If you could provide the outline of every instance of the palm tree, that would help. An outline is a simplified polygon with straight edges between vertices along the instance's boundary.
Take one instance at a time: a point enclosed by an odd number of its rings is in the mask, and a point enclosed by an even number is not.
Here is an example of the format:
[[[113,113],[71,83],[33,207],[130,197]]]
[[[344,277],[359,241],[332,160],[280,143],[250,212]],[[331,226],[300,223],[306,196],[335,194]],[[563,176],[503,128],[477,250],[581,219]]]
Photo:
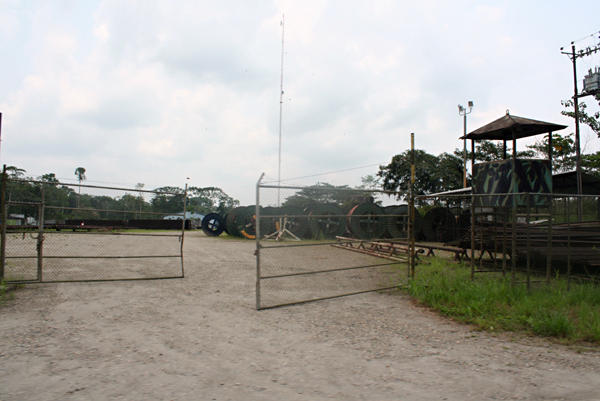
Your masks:
[[[142,207],[144,202],[144,198],[142,193],[141,191],[145,185],[144,183],[138,183],[135,185],[135,189],[138,190],[139,196],[138,198],[140,203],[140,214],[142,211]]]
[[[86,174],[85,176],[86,169],[82,167],[78,167],[75,171],[75,173],[74,173],[77,177],[78,182],[81,186],[81,184],[81,182],[86,180]],[[78,197],[77,208],[78,210],[80,206],[80,197],[81,187],[79,186]],[[77,218],[78,211],[77,209],[76,211],[76,216]]]

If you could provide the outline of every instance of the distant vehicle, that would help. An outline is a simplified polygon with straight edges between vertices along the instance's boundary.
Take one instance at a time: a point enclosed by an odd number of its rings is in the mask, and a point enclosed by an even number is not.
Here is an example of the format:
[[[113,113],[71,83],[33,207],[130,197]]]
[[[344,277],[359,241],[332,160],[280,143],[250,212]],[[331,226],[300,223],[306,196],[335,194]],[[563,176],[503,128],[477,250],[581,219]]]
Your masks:
[[[7,223],[9,225],[26,226],[33,226],[37,225],[37,222],[35,218],[28,216],[27,217],[23,214],[11,214],[8,216]]]

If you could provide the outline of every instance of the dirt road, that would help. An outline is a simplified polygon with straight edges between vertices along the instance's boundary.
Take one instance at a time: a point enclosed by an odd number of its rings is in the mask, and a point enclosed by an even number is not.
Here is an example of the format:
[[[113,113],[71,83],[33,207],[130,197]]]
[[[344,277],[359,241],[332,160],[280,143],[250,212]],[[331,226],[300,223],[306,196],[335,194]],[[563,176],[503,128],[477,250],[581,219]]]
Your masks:
[[[566,347],[539,340],[477,332],[413,305],[407,298],[397,294],[367,294],[263,311],[254,310],[254,243],[209,238],[197,233],[186,236],[185,249],[186,278],[170,280],[32,285],[18,291],[15,298],[0,307],[0,400],[304,400],[489,400],[512,399],[543,400],[600,400],[600,353],[576,347]]]

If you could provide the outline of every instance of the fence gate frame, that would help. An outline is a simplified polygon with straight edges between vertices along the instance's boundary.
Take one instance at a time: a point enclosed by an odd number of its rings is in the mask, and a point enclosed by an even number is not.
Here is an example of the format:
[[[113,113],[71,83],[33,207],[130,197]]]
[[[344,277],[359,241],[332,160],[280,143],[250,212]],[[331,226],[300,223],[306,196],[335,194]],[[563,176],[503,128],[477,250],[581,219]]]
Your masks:
[[[352,295],[402,288],[414,274],[415,253],[414,238],[414,214],[409,211],[407,215],[403,215],[407,222],[408,227],[407,234],[407,245],[406,260],[401,260],[390,258],[381,263],[362,266],[353,266],[296,273],[275,275],[264,275],[262,253],[279,247],[262,245],[267,236],[273,240],[271,233],[263,233],[261,225],[261,189],[272,189],[277,191],[278,202],[280,204],[281,190],[301,190],[311,187],[303,186],[292,186],[270,185],[261,183],[265,175],[263,172],[256,185],[256,199],[254,220],[256,227],[255,247],[256,266],[255,289],[255,310],[261,310],[279,307],[342,297]],[[365,290],[351,291],[328,296],[321,296],[308,299],[265,305],[262,298],[265,290],[261,285],[264,280],[299,277],[305,275],[313,275],[352,271],[396,265],[406,263],[406,274],[397,274],[404,280],[393,285],[377,286]],[[412,193],[394,191],[349,189],[334,189],[334,191],[347,191],[362,192],[374,194],[385,194],[397,200],[401,195],[405,195],[409,199],[413,198]],[[304,247],[333,245],[329,243],[310,245],[296,243],[288,248],[290,249]],[[285,217],[275,216],[275,218],[279,217],[279,231],[285,235]],[[353,239],[345,238],[350,242],[355,243],[359,247],[372,241],[369,240]],[[289,240],[300,241],[296,236],[290,236]],[[408,203],[414,206],[414,199]],[[344,220],[349,216],[343,215]]]
[[[183,250],[186,223],[185,214],[187,203],[187,183],[184,193],[175,193],[124,188],[107,187],[77,184],[53,183],[42,181],[14,179],[7,179],[6,166],[4,166],[1,183],[0,198],[0,281],[12,284],[23,284],[69,282],[90,282],[167,279],[185,277]],[[44,241],[48,232],[45,228],[45,221],[44,216],[46,209],[55,207],[47,205],[45,201],[45,188],[49,185],[95,189],[102,189],[118,191],[131,191],[165,195],[181,196],[183,200],[183,209],[181,229],[181,233],[177,235],[149,234],[153,237],[170,237],[179,241],[178,254],[168,255],[157,255],[135,256],[131,255],[105,256],[80,255],[50,256],[44,256]],[[180,273],[169,274],[164,276],[146,277],[93,278],[89,279],[82,278],[70,279],[44,279],[44,259],[67,259],[82,260],[99,259],[108,260],[131,259],[141,259],[143,258],[179,258],[181,267]],[[7,210],[8,206],[25,206],[38,208],[37,231],[27,230],[14,231],[15,234],[23,235],[23,239],[28,235],[35,240],[36,256],[27,255],[11,256],[7,250],[7,237],[12,232],[7,232],[8,218]],[[8,182],[22,182],[39,184],[41,188],[41,202],[28,202],[16,200],[6,200],[6,190]],[[7,259],[36,259],[36,270],[34,279],[9,279],[6,275]],[[147,212],[136,212],[136,214],[159,215],[167,213]],[[140,234],[129,234],[129,236],[139,236],[141,242],[148,235]],[[93,235],[111,236],[116,235],[109,233],[94,233]],[[63,234],[80,236],[90,235],[87,233]],[[62,209],[87,210],[66,207]],[[107,210],[94,209],[100,211]]]

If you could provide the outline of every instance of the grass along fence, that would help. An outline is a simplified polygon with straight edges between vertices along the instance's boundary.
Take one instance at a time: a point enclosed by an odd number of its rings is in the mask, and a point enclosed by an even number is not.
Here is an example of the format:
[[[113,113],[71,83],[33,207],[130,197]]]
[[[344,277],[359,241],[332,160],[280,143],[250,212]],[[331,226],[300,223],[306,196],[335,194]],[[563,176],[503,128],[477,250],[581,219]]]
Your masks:
[[[424,305],[436,310],[440,313],[461,322],[475,325],[478,329],[490,331],[508,331],[528,333],[548,337],[554,337],[565,343],[588,342],[600,344],[600,289],[597,283],[585,281],[579,282],[572,280],[569,284],[565,278],[557,277],[548,284],[544,283],[534,290],[529,290],[523,285],[512,285],[509,277],[504,278],[493,275],[482,276],[474,281],[470,280],[470,268],[464,264],[452,263],[437,257],[428,264],[420,264],[416,277],[410,283],[406,291]]]

